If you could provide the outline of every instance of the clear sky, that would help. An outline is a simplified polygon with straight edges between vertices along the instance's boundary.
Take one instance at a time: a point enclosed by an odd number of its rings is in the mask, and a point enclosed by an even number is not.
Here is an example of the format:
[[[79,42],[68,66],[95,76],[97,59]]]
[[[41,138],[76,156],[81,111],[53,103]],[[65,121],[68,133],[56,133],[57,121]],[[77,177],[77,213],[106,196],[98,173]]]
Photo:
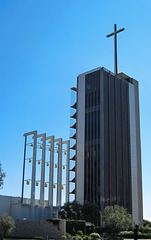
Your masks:
[[[113,53],[113,37],[107,38],[105,36],[113,31],[114,23],[116,23],[118,28],[124,27],[126,30],[118,35],[118,71],[123,72],[139,81],[141,133],[142,157],[143,191],[144,219],[151,220],[151,209],[150,205],[151,197],[151,128],[150,124],[151,120],[151,82],[150,78],[151,58],[151,0],[128,0],[126,1],[116,0],[28,0],[24,1],[14,0],[0,0],[0,80],[1,84],[0,91],[0,129],[1,133],[0,142],[0,161],[6,173],[4,188],[0,190],[0,194],[16,196],[21,196],[21,190],[24,140],[23,133],[38,129],[38,133],[46,132],[49,135],[55,135],[56,138],[63,137],[64,140],[69,139],[70,91],[71,87],[76,86],[76,81],[77,75],[97,67],[103,66],[114,72]]]

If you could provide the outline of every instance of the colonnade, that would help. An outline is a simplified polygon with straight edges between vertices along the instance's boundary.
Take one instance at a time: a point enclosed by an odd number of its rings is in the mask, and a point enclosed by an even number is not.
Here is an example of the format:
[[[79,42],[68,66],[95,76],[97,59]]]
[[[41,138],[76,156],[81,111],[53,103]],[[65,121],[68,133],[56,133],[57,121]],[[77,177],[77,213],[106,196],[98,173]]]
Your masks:
[[[63,188],[62,181],[62,172],[65,167],[62,166],[62,156],[64,152],[66,156],[66,182],[65,202],[69,202],[69,160],[70,144],[69,140],[63,142],[62,138],[55,139],[54,136],[46,136],[46,133],[38,134],[37,135],[37,131],[33,131],[24,134],[25,139],[24,152],[23,173],[22,186],[22,192],[21,201],[23,204],[24,197],[25,183],[27,184],[31,183],[30,203],[31,207],[31,219],[34,219],[35,194],[35,188],[38,184],[36,181],[36,167],[37,157],[37,148],[40,148],[42,151],[41,167],[40,188],[40,197],[39,202],[41,209],[41,219],[43,219],[44,209],[44,201],[45,203],[44,195],[45,187],[48,185],[45,182],[45,165],[49,166],[49,177],[48,188],[49,186],[48,193],[48,206],[50,210],[50,215],[52,218],[53,210],[53,188],[57,186],[56,199],[56,206],[59,212],[61,208],[61,199],[62,195],[61,192]],[[25,179],[25,168],[27,160],[32,163],[32,168],[31,179]],[[57,183],[54,184],[54,164],[54,160],[55,146],[58,146],[56,151],[58,155],[57,166]],[[32,156],[29,158],[27,158],[27,147],[29,143],[32,148]],[[46,150],[50,151],[49,161],[45,161]],[[32,140],[31,144],[26,140],[30,137]],[[41,143],[42,144],[38,145],[38,140],[40,138]],[[65,150],[63,149],[63,145],[66,145]]]

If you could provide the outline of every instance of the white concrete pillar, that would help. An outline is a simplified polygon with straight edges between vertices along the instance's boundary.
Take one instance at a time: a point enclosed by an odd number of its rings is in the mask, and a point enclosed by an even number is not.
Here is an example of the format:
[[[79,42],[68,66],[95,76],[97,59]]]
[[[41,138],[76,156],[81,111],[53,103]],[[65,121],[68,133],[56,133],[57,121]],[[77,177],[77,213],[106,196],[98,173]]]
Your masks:
[[[41,213],[41,219],[43,219],[44,211],[44,197],[45,181],[45,159],[46,143],[46,134],[44,133],[37,136],[38,137],[42,137],[42,156],[41,171],[41,175],[40,190],[40,197]]]
[[[62,138],[61,138],[59,139],[58,140],[58,151],[59,149],[58,156],[58,162],[57,177],[57,206],[59,211],[61,208],[61,192],[62,176]]]
[[[67,149],[66,156],[66,199],[65,197],[66,200],[64,201],[68,202],[69,200],[69,164],[70,152],[69,148],[70,150],[70,141],[69,140],[67,141],[63,141],[63,144],[66,144]]]
[[[77,85],[78,85],[77,98],[77,111],[76,134],[76,160],[75,165],[76,171],[75,176],[76,180],[75,185],[75,200],[82,204],[84,203],[84,169],[85,149],[85,74],[82,74],[78,76],[78,80]]]
[[[31,209],[32,207],[31,214],[31,218],[33,221],[34,217],[34,213],[35,197],[35,185],[36,169],[36,158],[37,142],[37,130],[34,134],[34,140],[33,153],[33,157],[32,172],[32,176],[31,191]]]
[[[49,193],[48,197],[49,207],[50,212],[49,210],[50,218],[54,217],[53,216],[53,178],[54,172],[53,174],[54,168],[54,136],[49,136],[51,137],[47,137],[46,140],[49,140],[50,138],[50,149],[51,147],[50,153],[50,157],[49,172]]]
[[[66,170],[66,202],[70,201],[69,200],[69,166],[70,152],[70,142],[68,139],[67,144],[67,152],[66,165],[67,165]]]
[[[21,199],[21,203],[23,203],[24,193],[24,183],[25,169],[26,155],[26,145],[27,137],[25,134],[25,138],[24,149],[24,155],[23,166],[23,170],[22,183],[22,188]]]
[[[134,85],[133,85],[129,83],[129,107],[130,125],[130,137],[131,161],[131,174],[132,192],[132,210],[133,222],[134,220],[135,224],[139,224],[139,211],[138,192],[138,174],[137,156],[137,152],[136,135],[136,125],[135,106],[135,92]]]
[[[33,155],[32,168],[32,172],[31,187],[31,220],[35,219],[34,218],[34,213],[35,197],[35,183],[36,167],[36,157],[37,141],[37,131],[34,131],[26,133],[25,132],[24,136],[35,135],[32,137],[34,141],[33,148]]]

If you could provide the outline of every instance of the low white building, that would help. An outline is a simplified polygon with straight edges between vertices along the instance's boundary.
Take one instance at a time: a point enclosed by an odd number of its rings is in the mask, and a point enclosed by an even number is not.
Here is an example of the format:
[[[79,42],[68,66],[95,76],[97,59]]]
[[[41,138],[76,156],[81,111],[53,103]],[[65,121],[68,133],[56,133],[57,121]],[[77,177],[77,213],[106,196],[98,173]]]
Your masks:
[[[19,197],[6,196],[0,195],[0,218],[5,212],[15,220],[30,220],[32,219],[31,210],[32,207],[30,203],[30,199],[24,199],[24,203],[21,203],[21,198]],[[43,218],[44,219],[56,218],[58,215],[58,208],[56,207],[51,208],[48,204],[48,201],[44,201]],[[34,220],[41,220],[42,218],[42,209],[39,203],[40,200],[35,200],[33,221]],[[52,211],[54,212],[51,212]]]

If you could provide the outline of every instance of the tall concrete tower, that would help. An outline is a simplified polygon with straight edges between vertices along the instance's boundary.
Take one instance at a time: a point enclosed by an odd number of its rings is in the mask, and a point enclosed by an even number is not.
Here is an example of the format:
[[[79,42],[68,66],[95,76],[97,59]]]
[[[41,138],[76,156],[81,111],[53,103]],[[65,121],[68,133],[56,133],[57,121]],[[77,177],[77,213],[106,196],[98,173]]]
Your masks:
[[[77,92],[76,114],[74,114],[76,121],[76,145],[74,147],[76,150],[76,167],[75,165],[76,173],[75,196],[76,200],[82,204],[85,200],[96,203],[99,205],[101,211],[103,212],[105,207],[109,205],[113,205],[117,204],[126,208],[132,213],[135,224],[142,224],[143,220],[142,199],[142,184],[141,161],[140,130],[139,105],[138,82],[135,80],[122,73],[116,75],[112,73],[104,68],[98,68],[79,75],[77,79],[77,88],[73,90]]]

